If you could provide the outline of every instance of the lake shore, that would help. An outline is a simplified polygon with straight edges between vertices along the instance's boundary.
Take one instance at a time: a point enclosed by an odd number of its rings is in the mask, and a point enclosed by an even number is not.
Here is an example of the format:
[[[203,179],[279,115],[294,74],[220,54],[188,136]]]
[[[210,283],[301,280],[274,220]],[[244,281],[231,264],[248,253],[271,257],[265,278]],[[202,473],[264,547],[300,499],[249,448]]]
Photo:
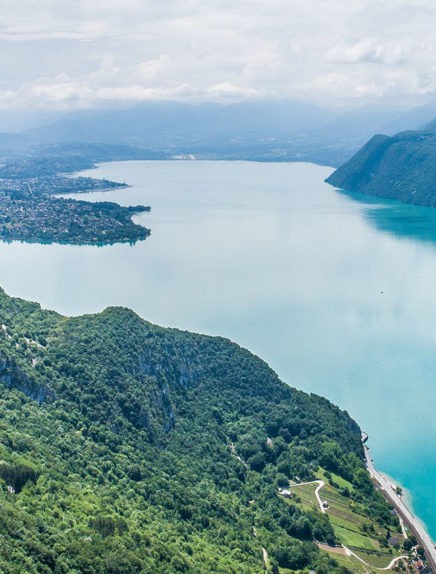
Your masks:
[[[329,398],[352,415],[371,435],[370,446],[378,466],[408,484],[416,511],[436,539],[436,516],[432,479],[436,474],[436,452],[430,440],[436,434],[435,401],[434,325],[436,321],[436,301],[432,287],[436,282],[436,211],[425,209],[339,194],[322,182],[332,170],[308,164],[266,164],[239,162],[109,162],[83,176],[131,183],[130,188],[76,195],[77,200],[113,202],[123,205],[152,205],[153,211],[134,216],[133,221],[153,230],[148,240],[109,246],[44,245],[0,242],[1,284],[11,293],[67,315],[94,313],[112,305],[126,306],[153,323],[199,332],[226,336],[262,356],[288,384]],[[415,438],[409,428],[418,428],[424,440]]]
[[[368,435],[362,432],[362,440],[364,447],[366,462],[368,471],[371,477],[387,500],[393,505],[403,522],[416,537],[419,543],[424,549],[427,561],[432,571],[436,573],[436,551],[434,542],[420,521],[406,505],[402,495],[397,493],[397,485],[395,485],[390,477],[382,473],[375,468],[373,460],[370,454],[370,450],[366,443],[368,439]]]

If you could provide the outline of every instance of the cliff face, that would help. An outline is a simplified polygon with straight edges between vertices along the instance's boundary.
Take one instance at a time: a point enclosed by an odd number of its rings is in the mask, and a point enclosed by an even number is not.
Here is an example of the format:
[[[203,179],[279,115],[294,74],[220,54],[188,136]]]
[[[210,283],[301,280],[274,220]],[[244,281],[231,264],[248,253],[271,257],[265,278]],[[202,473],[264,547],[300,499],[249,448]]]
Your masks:
[[[436,132],[428,130],[404,132],[392,137],[376,135],[366,144],[347,162],[335,171],[326,181],[336,187],[350,191],[425,206],[436,207]]]

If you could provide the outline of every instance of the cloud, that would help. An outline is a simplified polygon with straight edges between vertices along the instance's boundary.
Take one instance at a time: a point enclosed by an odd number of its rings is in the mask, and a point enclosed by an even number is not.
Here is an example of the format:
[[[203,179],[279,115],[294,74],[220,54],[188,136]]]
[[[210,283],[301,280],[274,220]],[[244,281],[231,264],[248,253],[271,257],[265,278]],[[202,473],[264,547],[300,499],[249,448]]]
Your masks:
[[[372,38],[365,38],[353,43],[342,43],[336,46],[328,52],[327,59],[335,63],[342,63],[355,64],[364,63],[379,64],[387,66],[404,65],[407,61],[407,47],[400,43],[383,44],[379,41]]]
[[[103,105],[110,100],[139,101],[152,98],[209,99],[225,101],[250,97],[292,97],[319,103],[367,102],[382,98],[409,99],[433,94],[436,90],[436,5],[430,0],[385,0],[382,4],[375,0],[336,0],[330,3],[323,0],[269,0],[241,0],[237,3],[229,0],[93,0],[78,0],[74,3],[66,0],[19,0],[3,0],[0,28],[0,48],[2,68],[0,104],[3,108],[36,106],[60,109]]]
[[[265,95],[259,90],[248,87],[237,86],[230,83],[225,82],[220,84],[214,85],[207,89],[206,93],[213,98],[227,98],[236,99],[252,97],[257,97]]]

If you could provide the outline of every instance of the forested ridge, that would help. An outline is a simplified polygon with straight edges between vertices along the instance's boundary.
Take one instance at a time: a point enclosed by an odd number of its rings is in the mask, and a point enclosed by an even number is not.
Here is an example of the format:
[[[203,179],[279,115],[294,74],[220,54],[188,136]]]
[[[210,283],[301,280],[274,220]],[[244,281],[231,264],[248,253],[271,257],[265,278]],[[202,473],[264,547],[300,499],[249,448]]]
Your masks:
[[[332,173],[326,181],[332,185],[346,190],[423,206],[436,207],[436,132],[434,124],[431,129],[403,132],[391,137],[383,135],[376,135],[370,140],[348,161]]]
[[[338,540],[327,516],[282,498],[276,493],[291,480],[311,480],[320,466],[352,483],[353,508],[383,527],[396,526],[396,519],[380,494],[375,491],[364,467],[359,427],[346,413],[319,396],[306,394],[283,384],[265,362],[226,339],[161,328],[144,321],[127,308],[110,308],[99,314],[69,318],[41,309],[37,304],[10,297],[0,290],[0,573],[104,574],[169,573],[247,573],[315,570],[320,574],[348,571],[315,545],[314,540],[333,544]],[[269,557],[265,566],[263,548]]]

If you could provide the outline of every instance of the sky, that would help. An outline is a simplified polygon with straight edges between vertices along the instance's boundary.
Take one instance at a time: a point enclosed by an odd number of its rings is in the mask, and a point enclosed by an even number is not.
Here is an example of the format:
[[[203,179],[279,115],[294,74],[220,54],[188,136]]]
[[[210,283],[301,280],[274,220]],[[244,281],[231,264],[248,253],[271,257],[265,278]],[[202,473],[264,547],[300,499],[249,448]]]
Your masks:
[[[436,2],[432,0],[238,0],[49,0],[1,0],[2,16],[0,24],[0,110],[63,110],[135,104],[145,100],[174,99],[190,102],[209,101],[226,102],[257,98],[290,98],[323,105],[354,106],[378,102],[415,103],[431,99],[436,93]]]

